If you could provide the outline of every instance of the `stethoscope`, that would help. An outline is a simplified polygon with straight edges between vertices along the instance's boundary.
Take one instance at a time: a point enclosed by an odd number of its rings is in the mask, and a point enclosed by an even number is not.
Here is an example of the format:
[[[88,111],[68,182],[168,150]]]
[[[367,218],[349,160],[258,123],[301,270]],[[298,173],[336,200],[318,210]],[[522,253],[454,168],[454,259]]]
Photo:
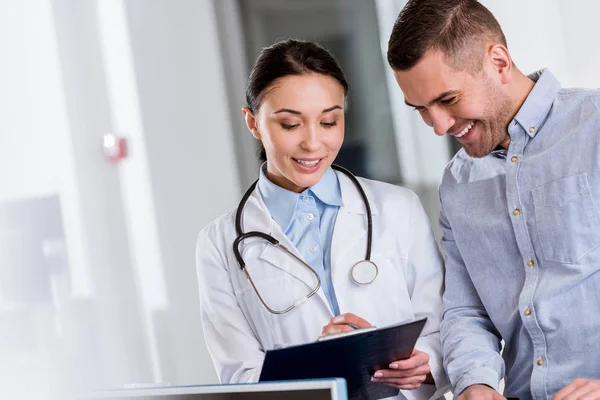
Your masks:
[[[261,302],[270,313],[277,314],[281,314],[286,313],[303,303],[315,294],[319,289],[321,285],[321,281],[318,274],[315,270],[289,250],[276,239],[270,235],[259,231],[243,232],[241,226],[241,220],[244,206],[257,185],[258,180],[251,185],[242,198],[238,206],[235,219],[235,225],[237,236],[233,243],[233,250],[238,264],[249,280],[251,285]],[[240,243],[244,240],[253,237],[263,239],[295,259],[312,272],[316,278],[317,285],[306,295],[298,299],[288,307],[280,310],[273,309],[267,305],[254,283],[247,269],[239,249]],[[352,266],[350,275],[352,280],[358,285],[363,286],[372,284],[376,279],[378,275],[378,267],[374,262],[370,260],[372,243],[372,217],[370,205],[367,196],[357,178],[348,170],[342,167],[332,164],[332,168],[343,173],[353,182],[360,194],[365,206],[367,217],[367,246],[365,259],[357,262]]]

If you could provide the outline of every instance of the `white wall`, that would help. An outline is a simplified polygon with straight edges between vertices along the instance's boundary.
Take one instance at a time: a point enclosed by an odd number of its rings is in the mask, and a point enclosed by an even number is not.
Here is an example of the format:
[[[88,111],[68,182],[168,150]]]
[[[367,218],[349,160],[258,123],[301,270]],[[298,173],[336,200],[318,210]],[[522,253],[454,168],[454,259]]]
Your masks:
[[[64,132],[64,110],[56,99],[60,93],[57,77],[57,65],[55,55],[51,53],[53,41],[48,14],[40,1],[21,1],[1,0],[0,5],[0,49],[3,55],[0,65],[0,201],[57,194],[61,186],[62,161],[66,152],[64,136],[56,134]]]
[[[600,15],[600,2],[589,0],[574,0],[566,1],[559,1],[559,10],[562,23],[562,29],[566,46],[565,60],[568,64],[569,72],[567,84],[576,87],[583,87],[600,88],[600,45],[600,23],[598,19]]]
[[[238,177],[212,2],[190,0],[145,2],[112,0],[77,2],[65,0],[0,1],[0,49],[8,55],[0,68],[0,201],[60,195],[69,256],[69,276],[63,276],[55,302],[39,311],[50,336],[57,340],[58,348],[45,348],[46,354],[60,354],[51,364],[68,374],[71,387],[103,387],[157,381],[184,384],[217,382],[212,364],[204,345],[200,322],[194,258],[196,234],[208,221],[236,206],[241,190]],[[102,135],[116,131],[129,139],[130,157],[121,164],[110,164],[101,156]],[[123,9],[124,44],[106,41],[105,24],[114,30],[116,21],[102,20],[106,8]],[[132,50],[129,66],[114,57],[114,46]],[[142,254],[160,267],[153,286]],[[134,88],[134,93],[123,93],[124,87]],[[135,131],[118,131],[133,126]]]
[[[561,12],[560,4],[565,2],[561,0],[530,0],[526,1],[514,0],[483,0],[482,2],[497,18],[506,36],[509,50],[518,68],[523,72],[527,74],[548,66],[563,83],[568,83],[570,73],[566,55],[567,49],[575,44],[564,35],[562,27],[564,22]],[[584,7],[580,12],[586,12]]]
[[[174,2],[170,0],[128,0],[126,4],[137,83],[152,185],[168,303],[164,310],[156,310],[155,323],[158,331],[159,349],[163,370],[161,376],[163,380],[180,384],[216,382],[216,376],[212,364],[204,346],[201,328],[194,255],[196,237],[200,229],[217,216],[235,207],[241,194],[234,149],[231,118],[226,99],[225,78],[219,50],[215,14],[210,1],[180,0]]]
[[[210,383],[217,381],[211,362],[205,348],[201,329],[194,256],[196,234],[210,220],[234,207],[241,193],[235,160],[213,9],[210,1],[103,1],[80,3],[74,11],[56,1],[63,33],[59,38],[66,48],[63,57],[68,60],[65,88],[73,99],[77,96],[87,101],[72,104],[74,121],[95,120],[97,128],[84,135],[79,130],[72,140],[82,156],[78,163],[85,175],[86,205],[93,203],[92,197],[102,197],[106,206],[87,214],[86,224],[98,240],[90,244],[89,253],[102,252],[105,263],[103,277],[93,276],[99,302],[109,299],[116,282],[123,301],[138,309],[134,325],[141,333],[129,333],[126,337],[138,337],[137,349],[120,349],[132,372],[114,370],[104,384],[163,382],[174,384]],[[129,139],[129,157],[120,164],[112,165],[100,158],[91,157],[91,147],[101,144],[101,135],[113,130]],[[107,323],[131,327],[132,322],[122,312]],[[105,341],[105,345],[120,348],[119,342]],[[106,221],[114,221],[112,229],[106,229]],[[117,218],[107,216],[105,212],[115,211]],[[127,256],[126,265],[119,265],[121,258]],[[98,231],[114,237],[98,236]]]

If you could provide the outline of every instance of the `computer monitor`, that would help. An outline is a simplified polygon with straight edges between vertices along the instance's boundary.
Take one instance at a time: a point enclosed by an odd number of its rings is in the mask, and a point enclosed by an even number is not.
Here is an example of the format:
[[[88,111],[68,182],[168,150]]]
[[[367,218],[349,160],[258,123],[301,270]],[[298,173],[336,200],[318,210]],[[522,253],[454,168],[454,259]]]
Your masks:
[[[347,400],[346,382],[342,379],[317,379],[313,380],[284,381],[243,384],[184,386],[137,389],[128,389],[97,392],[84,397],[85,400],[139,400],[143,399],[151,400],[273,400],[285,398],[287,400]]]

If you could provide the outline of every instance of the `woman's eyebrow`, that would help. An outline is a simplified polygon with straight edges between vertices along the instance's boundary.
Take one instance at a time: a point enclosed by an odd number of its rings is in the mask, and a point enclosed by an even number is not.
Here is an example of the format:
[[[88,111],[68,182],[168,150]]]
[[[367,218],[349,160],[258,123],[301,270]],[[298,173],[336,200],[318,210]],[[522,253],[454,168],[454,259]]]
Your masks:
[[[286,108],[282,108],[274,112],[273,114],[279,114],[277,113],[287,112],[293,114],[299,115],[303,114],[299,111],[291,109]],[[342,109],[342,107],[338,105],[336,105],[322,110],[322,113],[326,113],[337,109]]]

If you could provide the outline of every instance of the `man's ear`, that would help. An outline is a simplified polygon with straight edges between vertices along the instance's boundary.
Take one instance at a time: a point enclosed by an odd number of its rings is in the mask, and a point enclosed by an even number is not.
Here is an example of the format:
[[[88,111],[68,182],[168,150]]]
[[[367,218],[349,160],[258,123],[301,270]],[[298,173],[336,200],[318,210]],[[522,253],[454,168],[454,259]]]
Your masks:
[[[512,59],[508,50],[506,47],[500,44],[494,44],[489,48],[488,52],[488,56],[495,73],[499,76],[501,83],[505,84],[509,82],[511,77],[511,74],[513,66]]]
[[[247,107],[243,107],[241,111],[243,115],[248,129],[252,134],[254,138],[260,140],[261,136],[258,130],[257,122],[254,115],[251,110]]]

